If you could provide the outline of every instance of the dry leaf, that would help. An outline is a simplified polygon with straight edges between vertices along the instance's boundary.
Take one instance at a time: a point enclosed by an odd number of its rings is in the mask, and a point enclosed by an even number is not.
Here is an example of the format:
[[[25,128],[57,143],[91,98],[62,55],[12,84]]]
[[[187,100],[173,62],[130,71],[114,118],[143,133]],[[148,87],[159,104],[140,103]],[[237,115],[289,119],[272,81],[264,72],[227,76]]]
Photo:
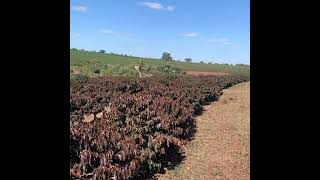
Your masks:
[[[96,114],[96,118],[100,118],[99,119],[103,117],[103,112],[99,112],[101,113]]]
[[[112,112],[111,111],[111,110],[110,106],[106,107],[105,106],[105,111],[108,113]]]
[[[89,123],[93,121],[94,121],[94,114],[89,114],[91,115],[84,115],[84,119],[83,122],[85,122]]]

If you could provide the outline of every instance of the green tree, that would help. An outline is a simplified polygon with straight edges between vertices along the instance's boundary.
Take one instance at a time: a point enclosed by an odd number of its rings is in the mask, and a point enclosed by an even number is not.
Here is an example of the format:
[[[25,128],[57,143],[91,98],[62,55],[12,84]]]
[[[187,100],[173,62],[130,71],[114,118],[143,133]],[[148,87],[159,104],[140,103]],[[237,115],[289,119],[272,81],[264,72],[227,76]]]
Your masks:
[[[101,53],[105,53],[107,51],[103,50],[98,51]]]
[[[162,54],[162,58],[161,59],[165,61],[172,61],[172,58],[170,53],[166,52],[165,52],[163,53]]]
[[[190,62],[192,62],[192,59],[190,58],[185,58],[185,61],[189,63]]]

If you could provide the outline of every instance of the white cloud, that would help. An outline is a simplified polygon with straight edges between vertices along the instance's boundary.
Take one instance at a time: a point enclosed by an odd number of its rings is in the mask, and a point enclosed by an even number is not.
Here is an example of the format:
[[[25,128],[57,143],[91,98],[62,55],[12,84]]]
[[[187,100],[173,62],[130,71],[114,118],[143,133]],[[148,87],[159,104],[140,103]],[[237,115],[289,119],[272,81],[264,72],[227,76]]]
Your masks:
[[[189,33],[182,34],[184,35],[182,36],[189,37],[194,37],[198,36],[198,34],[193,32]]]
[[[108,34],[114,34],[114,32],[112,30],[108,29],[104,29],[100,30],[101,33]]]
[[[146,7],[157,10],[161,10],[174,11],[174,6],[170,6],[172,5],[166,7],[163,5],[159,3],[153,2],[141,2],[140,4]]]
[[[167,10],[170,11],[174,11],[175,7],[174,9],[174,6],[167,6]]]
[[[87,12],[87,8],[88,9],[86,6],[80,5],[74,5],[76,6],[72,6],[71,9],[72,11],[79,12]]]
[[[163,4],[152,2],[142,2],[141,4],[149,8],[153,9],[160,10],[164,8],[162,5]]]
[[[215,38],[213,39],[209,39],[208,42],[219,43],[221,43],[225,45],[230,45],[233,43],[227,38]]]

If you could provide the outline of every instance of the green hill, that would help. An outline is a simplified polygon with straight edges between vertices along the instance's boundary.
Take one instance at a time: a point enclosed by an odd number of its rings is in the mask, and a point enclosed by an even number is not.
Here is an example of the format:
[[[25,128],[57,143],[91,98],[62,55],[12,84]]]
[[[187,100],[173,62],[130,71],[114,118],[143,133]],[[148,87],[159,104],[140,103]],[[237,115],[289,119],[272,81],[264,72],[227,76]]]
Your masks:
[[[92,69],[96,71],[95,69],[103,70],[109,66],[116,66],[121,68],[127,66],[133,67],[135,65],[139,63],[140,59],[139,57],[135,57],[113,54],[102,53],[96,52],[92,52],[76,50],[70,49],[70,63],[71,69],[75,70],[79,67],[85,69],[87,65],[92,67],[87,69]],[[167,64],[181,68],[184,71],[188,71],[211,72],[224,72],[234,74],[240,74],[250,76],[250,65],[238,65],[216,64],[196,63],[192,63],[173,61],[164,61],[160,59],[141,58],[142,62],[146,65],[150,67],[151,71],[155,70],[160,66]]]

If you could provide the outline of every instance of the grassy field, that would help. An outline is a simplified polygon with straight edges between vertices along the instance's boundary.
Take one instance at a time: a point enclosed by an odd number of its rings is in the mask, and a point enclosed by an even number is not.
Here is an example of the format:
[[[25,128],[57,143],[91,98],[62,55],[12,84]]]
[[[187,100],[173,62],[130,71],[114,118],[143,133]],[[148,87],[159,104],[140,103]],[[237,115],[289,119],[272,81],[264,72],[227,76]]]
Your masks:
[[[102,69],[108,65],[127,66],[133,66],[139,63],[140,59],[139,57],[131,57],[118,55],[114,54],[110,54],[95,52],[91,52],[75,50],[70,50],[70,64],[71,68],[77,69],[78,66],[82,67],[87,64],[90,64],[90,62],[95,62],[99,65],[93,65],[95,66],[100,66],[95,68]],[[241,66],[237,65],[237,66],[232,65],[220,64],[212,64],[190,63],[174,61],[170,62],[166,61],[163,61],[159,59],[141,58],[142,62],[150,67],[151,71],[157,69],[157,67],[167,64],[181,68],[184,71],[188,71],[211,72],[224,72],[234,74],[240,74],[250,76],[250,66]]]

